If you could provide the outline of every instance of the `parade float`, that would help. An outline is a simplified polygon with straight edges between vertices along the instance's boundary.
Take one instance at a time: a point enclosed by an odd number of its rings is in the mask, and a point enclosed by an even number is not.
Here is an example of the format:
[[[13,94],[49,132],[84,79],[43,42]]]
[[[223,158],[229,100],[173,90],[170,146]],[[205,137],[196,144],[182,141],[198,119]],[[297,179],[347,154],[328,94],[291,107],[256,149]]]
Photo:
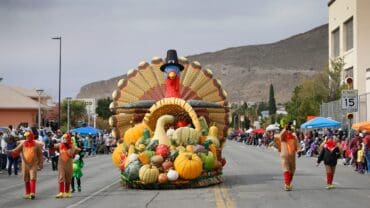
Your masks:
[[[176,50],[169,50],[164,62],[162,58],[154,57],[150,63],[144,62],[140,63],[137,69],[129,70],[126,78],[118,81],[117,88],[112,95],[113,99],[110,108],[114,114],[108,121],[113,128],[112,133],[117,140],[117,147],[114,151],[112,157],[113,163],[121,172],[122,184],[129,188],[152,189],[170,189],[202,187],[222,183],[223,179],[222,172],[226,161],[222,154],[229,121],[227,95],[221,86],[221,82],[213,77],[212,70],[202,68],[199,62],[190,63],[185,57],[178,60]]]

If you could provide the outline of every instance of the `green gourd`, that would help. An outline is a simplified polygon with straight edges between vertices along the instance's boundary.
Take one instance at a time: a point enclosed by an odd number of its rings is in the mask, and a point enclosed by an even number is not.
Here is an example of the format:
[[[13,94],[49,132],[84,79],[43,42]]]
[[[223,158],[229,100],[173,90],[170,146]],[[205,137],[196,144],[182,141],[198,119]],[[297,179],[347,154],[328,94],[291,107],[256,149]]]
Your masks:
[[[133,162],[132,162],[126,166],[128,167],[125,168],[125,172],[127,175],[128,180],[137,180],[139,177],[139,170],[141,166],[140,162],[137,160]]]

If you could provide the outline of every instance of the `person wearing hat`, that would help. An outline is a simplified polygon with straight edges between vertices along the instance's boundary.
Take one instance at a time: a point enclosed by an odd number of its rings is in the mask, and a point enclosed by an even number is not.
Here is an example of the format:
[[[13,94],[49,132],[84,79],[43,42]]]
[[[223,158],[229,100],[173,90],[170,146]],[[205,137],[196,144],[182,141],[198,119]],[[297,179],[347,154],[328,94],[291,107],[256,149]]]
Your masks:
[[[329,134],[323,143],[322,148],[319,154],[317,161],[317,166],[322,162],[320,161],[324,161],[327,179],[327,189],[331,189],[334,188],[333,181],[334,176],[337,163],[337,161],[340,157],[342,153],[342,151],[341,147],[338,143],[333,137],[334,136],[330,135]]]
[[[68,198],[72,197],[70,190],[73,172],[73,159],[75,155],[75,153],[79,152],[81,150],[73,145],[71,136],[68,132],[62,136],[61,143],[57,144],[55,144],[55,148],[60,151],[59,152],[58,171],[58,175],[59,193],[54,197],[59,198]]]
[[[176,50],[172,49],[171,49],[167,51],[166,62],[166,63],[161,66],[160,69],[164,73],[166,85],[166,93],[165,98],[171,97],[181,98],[180,91],[180,72],[183,71],[184,67],[180,64],[178,63],[178,59]]]
[[[16,148],[8,151],[11,154],[15,154],[20,153],[22,157],[22,171],[23,177],[25,184],[25,192],[24,199],[35,199],[36,189],[37,171],[39,167],[40,171],[43,167],[43,159],[42,148],[43,144],[37,141],[35,141],[35,137],[32,131],[26,131],[24,135],[26,139],[19,144]]]
[[[280,155],[283,172],[284,180],[284,190],[287,191],[291,191],[292,189],[292,182],[296,167],[296,153],[298,150],[298,140],[292,128],[291,123],[287,124],[289,125],[286,125],[279,135],[275,135],[275,143],[277,144]]]

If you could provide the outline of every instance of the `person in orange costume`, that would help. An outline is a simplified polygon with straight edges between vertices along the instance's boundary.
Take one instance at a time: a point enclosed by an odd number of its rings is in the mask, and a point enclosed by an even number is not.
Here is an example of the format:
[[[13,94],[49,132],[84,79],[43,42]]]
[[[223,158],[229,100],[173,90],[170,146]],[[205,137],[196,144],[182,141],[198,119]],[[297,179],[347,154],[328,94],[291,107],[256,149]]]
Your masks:
[[[61,144],[55,144],[55,148],[59,150],[58,173],[59,192],[56,196],[56,198],[68,198],[72,197],[72,195],[70,191],[70,187],[73,173],[73,160],[75,153],[76,153],[81,150],[80,149],[76,147],[73,146],[71,136],[69,133],[67,133],[63,135]]]
[[[26,140],[21,142],[15,149],[7,151],[10,153],[20,153],[22,156],[22,172],[25,184],[25,192],[24,199],[35,199],[36,188],[37,172],[39,167],[40,171],[43,167],[43,161],[42,148],[43,144],[34,140],[34,134],[27,131],[24,135],[26,138]]]
[[[298,147],[298,141],[296,136],[293,132],[291,128],[291,123],[290,123],[281,131],[280,135],[276,135],[275,138],[275,142],[277,143],[278,149],[280,153],[282,168],[284,172],[283,173],[285,185],[284,188],[287,192],[292,190],[292,182],[296,167],[296,153],[299,148]]]

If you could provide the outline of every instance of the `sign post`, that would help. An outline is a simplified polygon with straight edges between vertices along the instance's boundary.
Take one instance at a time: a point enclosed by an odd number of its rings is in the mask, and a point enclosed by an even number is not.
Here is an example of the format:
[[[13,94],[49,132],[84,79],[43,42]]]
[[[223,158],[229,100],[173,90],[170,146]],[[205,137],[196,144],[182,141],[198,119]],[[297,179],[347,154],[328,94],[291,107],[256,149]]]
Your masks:
[[[341,102],[342,106],[342,110],[346,110],[347,114],[347,117],[349,121],[348,132],[348,142],[350,141],[351,137],[351,126],[353,117],[353,113],[351,112],[357,112],[358,110],[358,90],[342,90]]]

